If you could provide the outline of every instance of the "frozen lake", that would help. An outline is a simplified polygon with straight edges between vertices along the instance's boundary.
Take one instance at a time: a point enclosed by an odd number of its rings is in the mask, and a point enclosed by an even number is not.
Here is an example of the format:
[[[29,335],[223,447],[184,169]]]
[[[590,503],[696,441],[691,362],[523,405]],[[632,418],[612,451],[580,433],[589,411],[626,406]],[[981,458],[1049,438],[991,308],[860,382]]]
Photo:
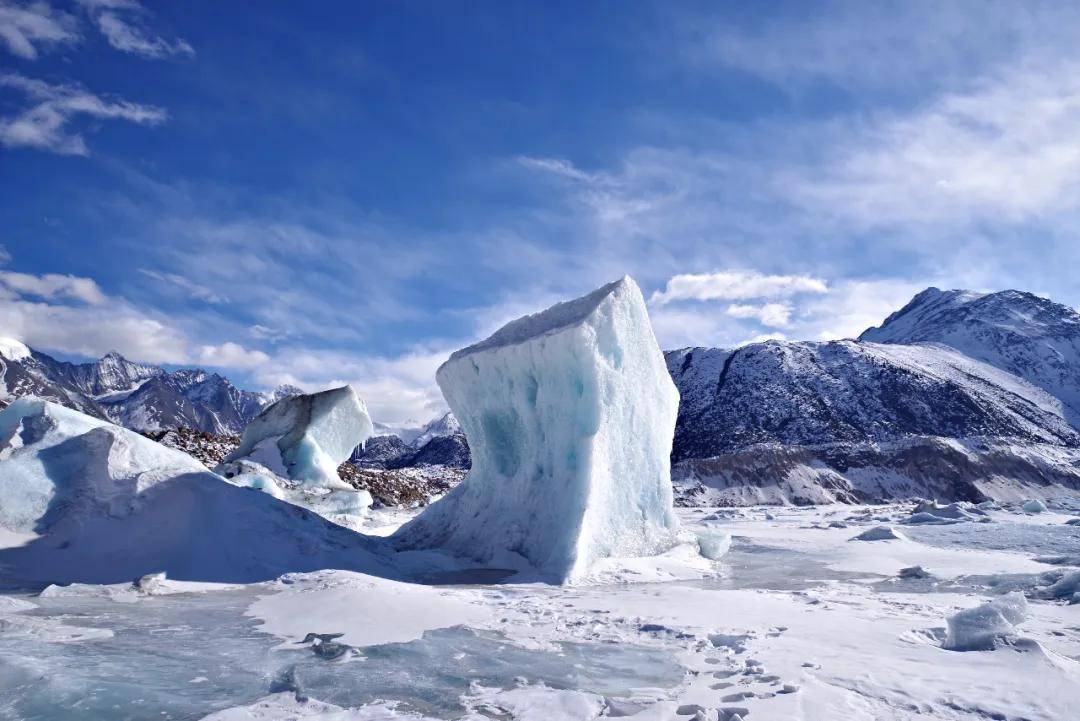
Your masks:
[[[614,571],[609,583],[569,587],[500,582],[500,570],[439,574],[432,586],[415,586],[342,572],[299,575],[287,582],[149,596],[121,587],[84,587],[0,596],[0,719],[196,719],[228,708],[231,718],[289,718],[324,715],[338,719],[514,719],[547,721],[637,715],[640,719],[743,718],[763,719],[880,718],[983,719],[991,717],[1057,720],[1080,701],[1080,607],[1039,595],[1072,566],[1036,561],[1051,552],[1066,556],[1080,552],[1080,528],[1064,524],[1071,512],[1032,516],[1006,511],[994,512],[991,522],[908,527],[903,506],[857,510],[841,506],[681,513],[689,530],[724,530],[734,537],[728,554],[705,570],[676,556],[637,563]],[[991,652],[956,652],[942,649],[946,617],[1013,589],[1029,594],[1029,611],[1014,645]],[[881,542],[852,541],[866,527],[890,521],[907,539]],[[900,579],[899,570],[923,566],[927,577]]]

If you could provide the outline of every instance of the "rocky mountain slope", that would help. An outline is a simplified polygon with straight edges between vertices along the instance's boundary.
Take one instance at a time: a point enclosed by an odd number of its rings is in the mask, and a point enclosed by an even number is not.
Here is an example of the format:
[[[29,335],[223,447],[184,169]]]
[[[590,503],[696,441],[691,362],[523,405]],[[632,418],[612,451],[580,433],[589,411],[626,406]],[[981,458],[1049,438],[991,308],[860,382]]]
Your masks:
[[[298,393],[298,389],[284,386],[270,393],[258,393],[238,389],[224,376],[199,369],[168,371],[162,368],[132,363],[113,351],[97,361],[79,364],[60,361],[11,339],[1,339],[0,344],[0,395],[7,397],[36,395],[136,431],[152,431],[176,428],[189,428],[217,435],[240,434],[247,423],[265,406],[281,397]]]
[[[770,503],[873,500],[917,496],[950,500],[1052,495],[1064,488],[1080,488],[1080,438],[1073,404],[1080,394],[1076,357],[1080,342],[1080,313],[1030,294],[1011,291],[987,295],[929,289],[858,340],[821,343],[769,341],[732,350],[698,348],[667,352],[668,367],[683,397],[672,457],[684,502]]]

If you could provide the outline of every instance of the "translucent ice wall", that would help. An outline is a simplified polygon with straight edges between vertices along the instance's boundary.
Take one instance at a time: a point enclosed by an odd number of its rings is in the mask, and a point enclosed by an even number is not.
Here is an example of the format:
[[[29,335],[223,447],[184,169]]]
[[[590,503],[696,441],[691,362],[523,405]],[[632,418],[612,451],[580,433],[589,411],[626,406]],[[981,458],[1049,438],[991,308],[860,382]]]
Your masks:
[[[440,547],[485,562],[496,563],[509,552],[521,555],[540,571],[567,582],[585,574],[593,561],[601,558],[653,555],[672,546],[677,530],[669,473],[669,460],[679,399],[654,336],[641,292],[627,276],[588,295],[510,323],[483,342],[454,353],[438,372],[437,381],[469,440],[474,462],[467,480],[396,533],[393,542],[400,548]]]
[[[245,428],[240,446],[227,460],[232,461],[249,458],[282,476],[313,486],[332,488],[350,488],[338,478],[337,467],[349,457],[355,448],[365,442],[373,433],[373,426],[365,405],[350,385],[313,394],[292,396],[280,400],[265,409]]]

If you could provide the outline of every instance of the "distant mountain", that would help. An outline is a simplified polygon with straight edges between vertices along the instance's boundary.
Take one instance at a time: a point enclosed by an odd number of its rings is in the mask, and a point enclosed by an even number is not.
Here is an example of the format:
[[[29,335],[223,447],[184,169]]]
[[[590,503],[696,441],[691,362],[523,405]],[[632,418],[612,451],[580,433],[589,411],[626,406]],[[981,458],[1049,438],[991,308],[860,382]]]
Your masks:
[[[452,413],[447,413],[418,429],[386,434],[387,426],[376,426],[376,431],[384,430],[383,434],[370,439],[354,453],[352,461],[362,468],[396,469],[426,466],[442,466],[458,469],[468,469],[471,464],[471,456],[463,431]]]
[[[686,502],[769,503],[879,500],[917,496],[949,500],[1053,495],[1064,488],[1080,489],[1080,436],[1075,403],[1080,397],[1080,313],[1027,293],[1012,291],[990,294],[929,289],[858,340],[821,343],[768,341],[733,350],[694,348],[666,353],[669,370],[682,396],[673,449],[674,475]]]
[[[1080,313],[1071,308],[1032,294],[1013,290],[984,294],[960,290],[942,291],[936,288],[929,288],[914,297],[904,308],[889,316],[881,326],[866,330],[859,340],[894,344],[939,343],[955,349],[968,356],[1015,374],[1049,393],[1061,402],[1063,413],[1074,426],[1080,425]]]
[[[229,380],[218,374],[196,369],[170,372],[158,367],[132,363],[113,351],[97,361],[79,364],[62,362],[11,339],[0,339],[1,393],[6,397],[37,395],[133,430],[145,432],[184,427],[219,435],[236,435],[264,407],[278,398],[299,393],[299,389],[283,386],[270,393],[259,393],[237,389]]]

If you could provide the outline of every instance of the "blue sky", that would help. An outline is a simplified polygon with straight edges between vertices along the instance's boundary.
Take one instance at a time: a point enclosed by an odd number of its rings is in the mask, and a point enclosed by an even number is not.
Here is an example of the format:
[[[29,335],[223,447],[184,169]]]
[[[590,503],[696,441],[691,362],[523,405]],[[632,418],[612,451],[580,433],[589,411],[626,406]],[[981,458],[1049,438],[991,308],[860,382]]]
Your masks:
[[[67,358],[91,357],[115,349],[138,361],[216,368],[246,387],[355,382],[379,421],[426,420],[443,406],[433,372],[450,351],[484,336],[506,321],[629,273],[643,286],[662,346],[733,345],[764,337],[813,340],[849,337],[880,320],[925,286],[1031,290],[1076,307],[1080,163],[1080,9],[1052,3],[678,3],[144,2],[113,0],[31,3],[0,0],[0,332]]]

